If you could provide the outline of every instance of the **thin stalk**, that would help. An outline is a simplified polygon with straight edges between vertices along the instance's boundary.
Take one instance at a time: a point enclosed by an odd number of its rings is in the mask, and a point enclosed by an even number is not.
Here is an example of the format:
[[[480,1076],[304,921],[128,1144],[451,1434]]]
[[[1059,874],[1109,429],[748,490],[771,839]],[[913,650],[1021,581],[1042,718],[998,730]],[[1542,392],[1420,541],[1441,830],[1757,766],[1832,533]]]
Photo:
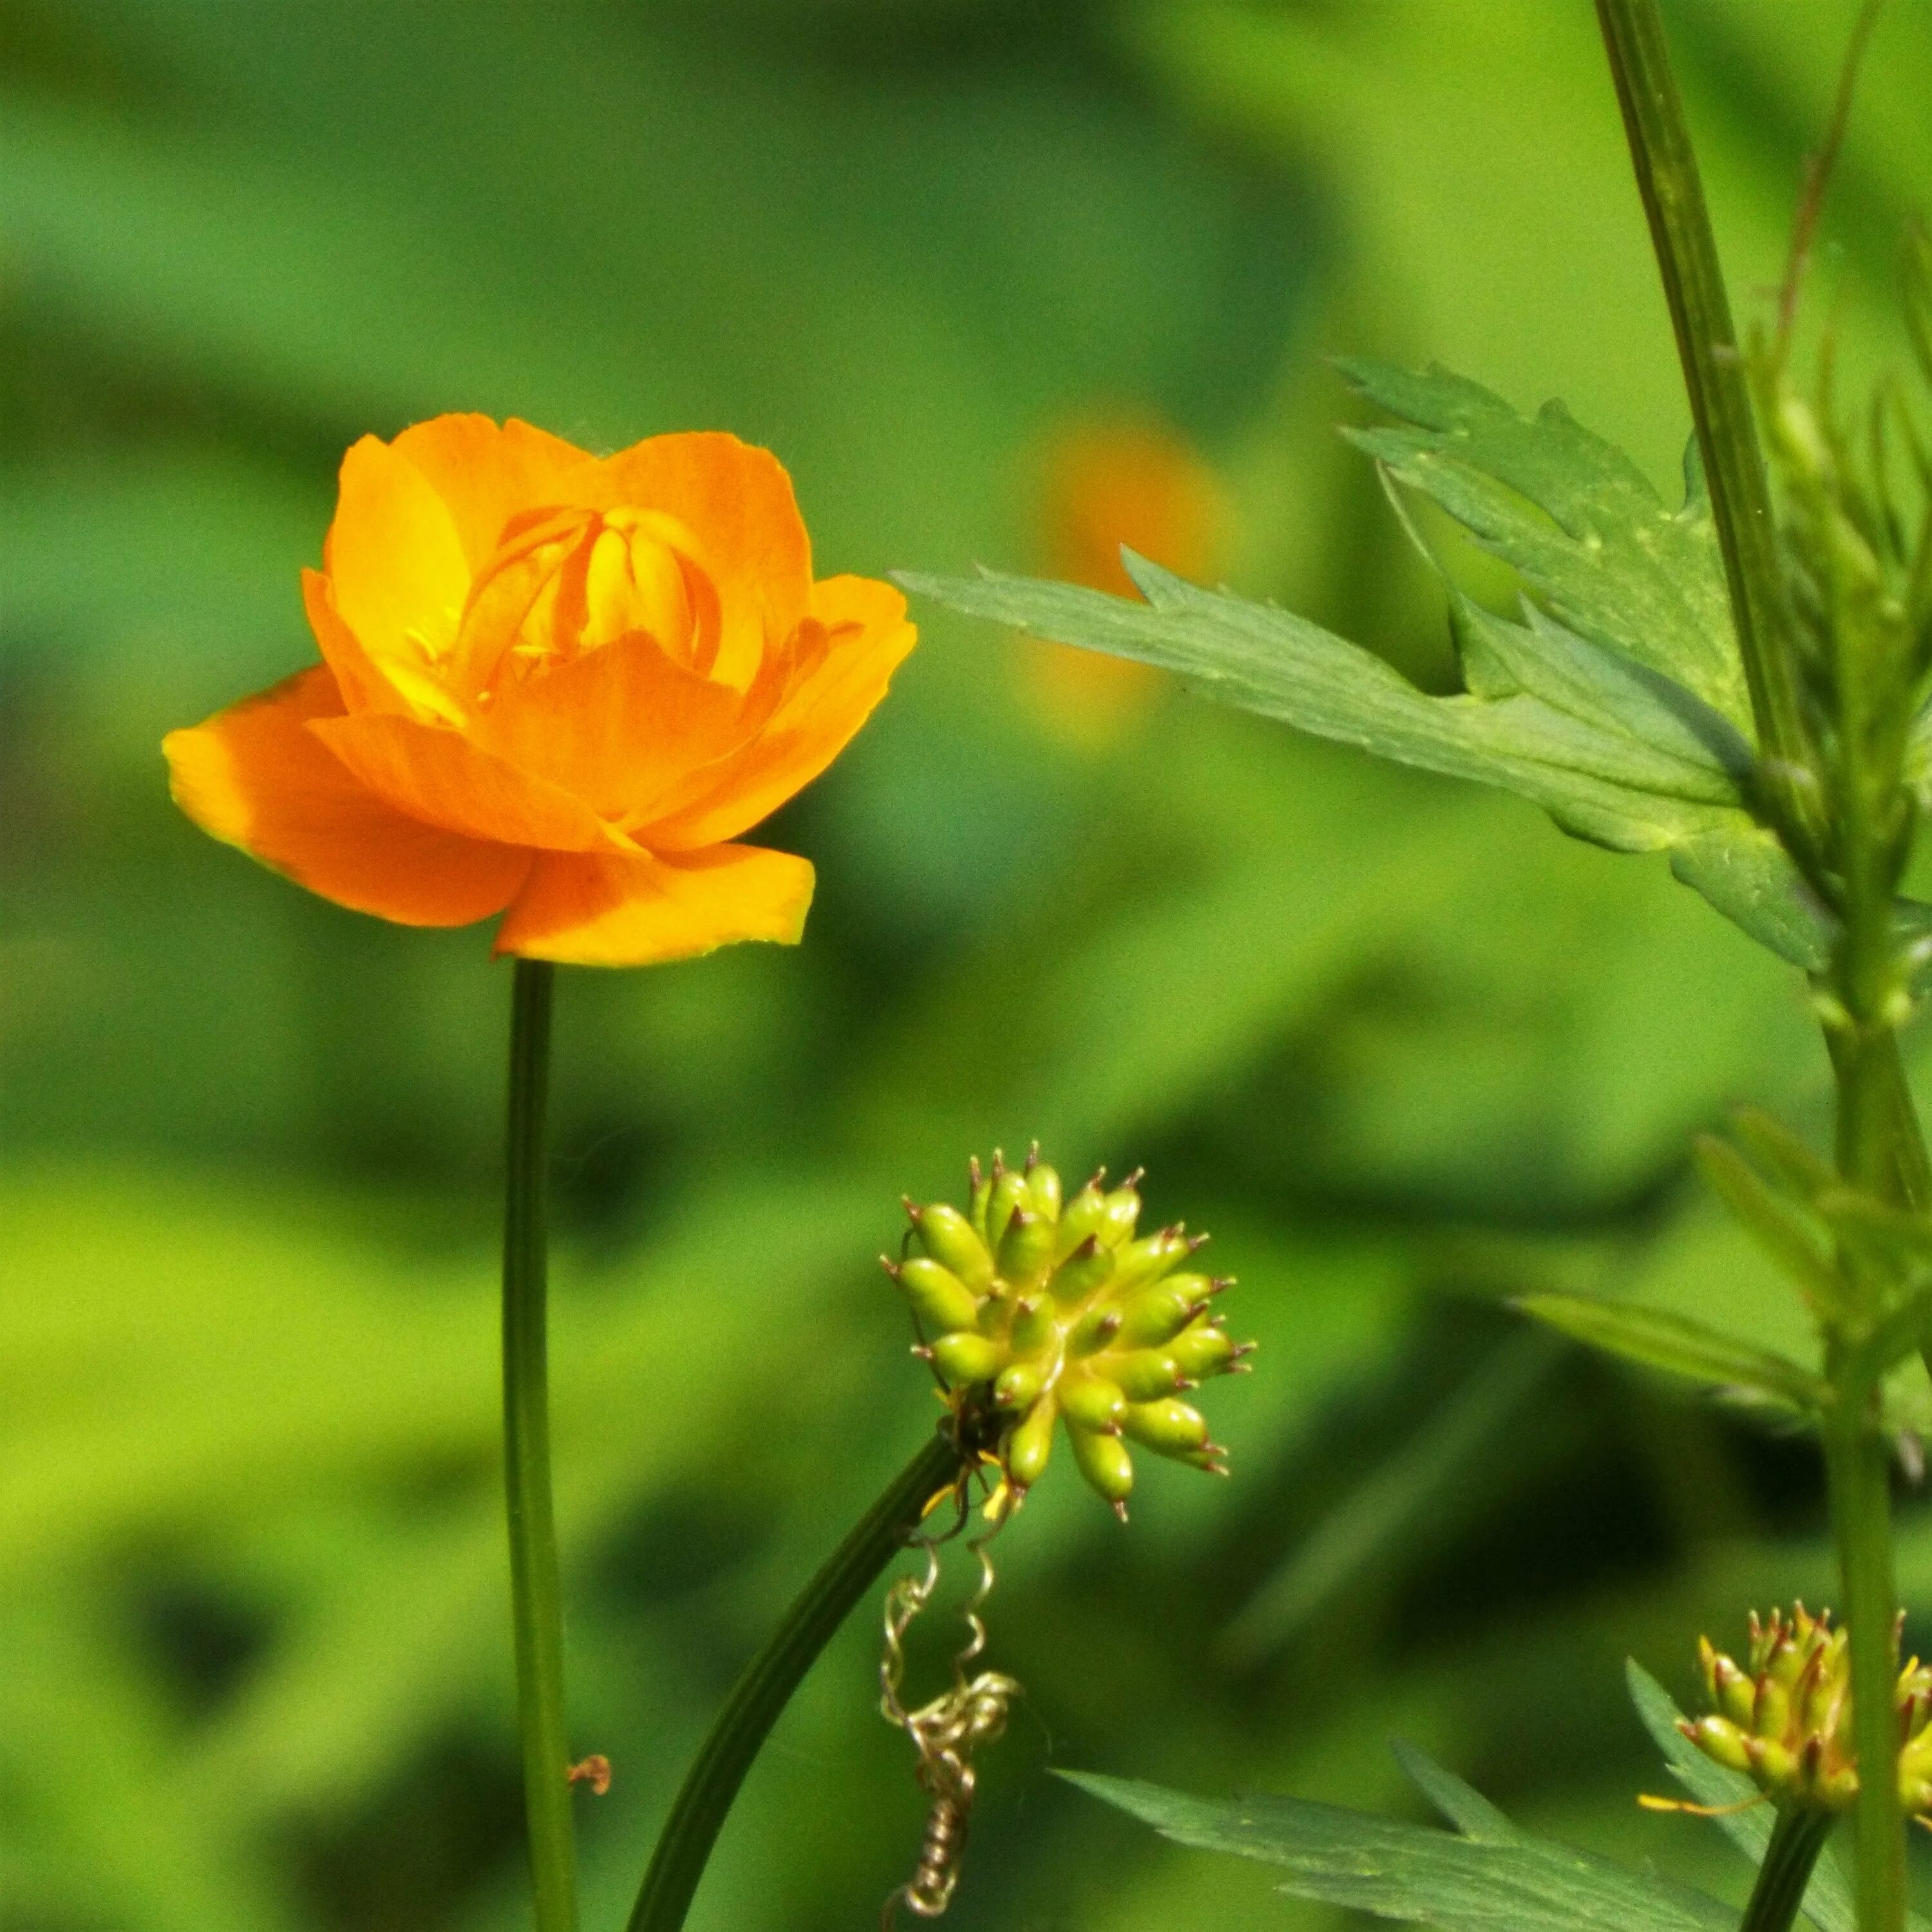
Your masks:
[[[1817,1860],[1828,1839],[1834,1820],[1833,1814],[1812,1808],[1791,1807],[1779,1812],[1739,1928],[1739,1932],[1788,1932],[1799,1910]]]
[[[1784,639],[1784,602],[1770,494],[1747,380],[1683,108],[1671,69],[1657,0],[1598,0],[1598,13],[1670,313],[1705,470],[1762,764],[1766,802],[1803,865],[1812,862],[1821,845],[1822,817],[1795,671]]]
[[[1868,1413],[1868,1392],[1855,1407],[1844,1400],[1826,1423],[1825,1442],[1832,1527],[1843,1582],[1844,1622],[1850,1634],[1854,1744],[1861,1776],[1856,1822],[1858,1918],[1862,1932],[1900,1932],[1905,1924],[1906,1898],[1903,1822],[1896,1777],[1898,1729],[1894,1705],[1896,1588],[1892,1559],[1888,1465],[1886,1443]]]
[[[1828,825],[1799,694],[1797,663],[1786,613],[1772,500],[1747,378],[1656,0],[1597,0],[1598,13],[1670,312],[1703,462],[1758,741],[1762,802],[1794,860],[1841,913],[1843,928],[1830,979],[1845,1018],[1827,1034],[1838,1080],[1839,1170],[1850,1182],[1901,1202],[1918,1198],[1925,1186],[1926,1158],[1882,995],[1891,890],[1880,880],[1880,845],[1862,822]],[[1874,1414],[1875,1391],[1839,1343],[1828,1351],[1836,1400],[1824,1430],[1832,1522],[1844,1582],[1861,1788],[1858,1812],[1858,1901],[1860,1932],[1900,1932],[1906,1916],[1903,1829],[1897,1790],[1897,1730],[1893,1705],[1894,1595],[1886,1450]]]
[[[961,1466],[960,1452],[944,1432],[928,1444],[891,1484],[796,1599],[777,1629],[741,1676],[688,1772],[662,1831],[627,1926],[627,1932],[679,1932],[735,1795],[772,1728],[820,1652],[854,1606],[918,1527],[929,1498],[955,1479]]]
[[[502,1346],[506,1478],[519,1723],[524,1778],[526,1824],[538,1932],[575,1932],[574,1830],[564,1709],[562,1610],[551,1490],[547,1368],[547,1112],[554,969],[547,962],[518,961],[512,996],[503,1258]]]

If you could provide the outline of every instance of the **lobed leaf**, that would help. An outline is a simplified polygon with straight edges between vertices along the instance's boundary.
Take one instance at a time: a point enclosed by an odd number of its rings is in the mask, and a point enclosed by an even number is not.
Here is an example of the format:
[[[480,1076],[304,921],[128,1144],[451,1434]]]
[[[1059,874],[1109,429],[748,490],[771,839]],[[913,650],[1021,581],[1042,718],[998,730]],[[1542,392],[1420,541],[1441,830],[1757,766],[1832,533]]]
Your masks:
[[[1706,497],[1694,467],[1688,464],[1685,502],[1673,510],[1624,453],[1579,424],[1560,402],[1547,402],[1533,418],[1522,417],[1492,392],[1437,366],[1418,373],[1359,359],[1340,365],[1360,393],[1402,421],[1403,426],[1349,431],[1351,440],[1380,461],[1396,478],[1432,497],[1486,550],[1520,571],[1535,601],[1582,637],[1684,688],[1747,735],[1751,730],[1750,704],[1732,630],[1721,558]]]
[[[1558,1293],[1538,1293],[1516,1298],[1516,1308],[1580,1342],[1641,1365],[1663,1370],[1706,1384],[1749,1390],[1780,1403],[1815,1412],[1829,1398],[1828,1388],[1819,1377],[1784,1358],[1758,1349],[1684,1316],[1640,1305]]]
[[[1504,788],[1537,802],[1570,832],[1619,851],[1672,850],[1678,874],[1761,943],[1809,970],[1825,963],[1829,928],[1780,850],[1746,809],[1742,787],[1748,758],[1734,728],[1697,698],[1541,616],[1518,626],[1458,599],[1453,609],[1472,686],[1466,694],[1443,698],[1424,694],[1375,655],[1289,612],[1192,586],[1129,552],[1125,558],[1144,603],[1073,586],[986,572],[975,580],[901,574],[901,584],[955,608],[1063,643],[1136,659],[1174,672],[1204,695],[1402,764]]]
[[[1470,1811],[1459,1783],[1431,1766],[1431,1799],[1456,1806],[1479,1829],[1465,1836],[1288,1797],[1251,1796],[1222,1802],[1195,1798],[1144,1783],[1064,1772],[1060,1775],[1183,1845],[1252,1858],[1286,1870],[1285,1892],[1401,1921],[1426,1923],[1449,1932],[1576,1932],[1579,1928],[1624,1932],[1730,1932],[1736,1912],[1697,1891],[1559,1844],[1516,1834],[1490,1807]]]

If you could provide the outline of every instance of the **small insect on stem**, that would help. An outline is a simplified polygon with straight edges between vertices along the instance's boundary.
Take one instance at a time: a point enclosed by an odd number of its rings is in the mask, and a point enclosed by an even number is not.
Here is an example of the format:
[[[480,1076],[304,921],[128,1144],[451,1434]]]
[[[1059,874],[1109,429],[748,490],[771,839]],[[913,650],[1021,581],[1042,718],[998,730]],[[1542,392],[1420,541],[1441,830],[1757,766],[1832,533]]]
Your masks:
[[[594,1754],[569,1766],[566,1775],[568,1783],[573,1786],[580,1783],[588,1784],[592,1796],[606,1796],[611,1784],[612,1770],[608,1758],[600,1754]]]

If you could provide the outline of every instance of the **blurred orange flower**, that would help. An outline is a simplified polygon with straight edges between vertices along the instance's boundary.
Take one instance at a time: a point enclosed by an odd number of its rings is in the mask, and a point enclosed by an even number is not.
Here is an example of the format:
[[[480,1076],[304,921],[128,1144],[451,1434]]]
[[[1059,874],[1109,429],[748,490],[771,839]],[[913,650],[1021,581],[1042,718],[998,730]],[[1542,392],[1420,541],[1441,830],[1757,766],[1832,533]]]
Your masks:
[[[1227,508],[1218,481],[1199,457],[1174,434],[1149,422],[1100,419],[1064,430],[1048,451],[1041,508],[1042,547],[1049,574],[1124,597],[1139,596],[1119,558],[1122,544],[1191,581],[1207,580],[1220,567],[1226,535]],[[1071,740],[1097,746],[1116,736],[1144,708],[1160,686],[1160,674],[1136,662],[1060,645],[1035,642],[1030,669],[1046,718]]]
[[[719,434],[664,435],[602,460],[524,423],[462,414],[414,425],[389,443],[366,436],[346,453],[322,571],[304,572],[304,602],[324,662],[166,740],[174,797],[200,826],[334,902],[410,925],[458,926],[503,911],[496,953],[616,966],[683,957],[740,939],[798,940],[814,886],[804,859],[734,842],[825,769],[864,722],[916,638],[896,590],[856,576],[813,581],[808,542],[785,471],[770,454]]]

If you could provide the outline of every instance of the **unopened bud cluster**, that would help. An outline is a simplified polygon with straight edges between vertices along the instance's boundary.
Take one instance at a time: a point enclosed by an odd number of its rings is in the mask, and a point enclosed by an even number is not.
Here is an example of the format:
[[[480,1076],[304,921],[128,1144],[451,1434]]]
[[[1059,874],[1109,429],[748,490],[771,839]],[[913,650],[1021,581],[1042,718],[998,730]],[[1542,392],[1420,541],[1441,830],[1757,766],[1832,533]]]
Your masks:
[[[1847,1632],[1832,1624],[1828,1609],[1814,1617],[1800,1603],[1787,1615],[1774,1609],[1765,1620],[1752,1613],[1747,1666],[1700,1640],[1700,1657],[1712,1714],[1681,1723],[1684,1733],[1714,1761],[1747,1774],[1776,1802],[1836,1811],[1852,1804],[1858,1789],[1853,1737]],[[1910,1816],[1932,1813],[1932,1672],[1914,1657],[1899,1673],[1894,1694],[1900,1743],[1898,1776],[1900,1804]]]
[[[928,1360],[958,1409],[975,1404],[991,1414],[1007,1480],[1022,1492],[1037,1480],[1048,1462],[1057,1423],[1064,1423],[1075,1460],[1088,1482],[1121,1514],[1134,1480],[1130,1442],[1214,1474],[1225,1474],[1224,1450],[1210,1440],[1204,1418],[1180,1396],[1206,1378],[1239,1369],[1252,1345],[1236,1346],[1209,1311],[1214,1298],[1232,1283],[1186,1268],[1206,1237],[1188,1237],[1179,1225],[1139,1237],[1138,1174],[1110,1191],[1102,1172],[1064,1199],[1060,1177],[1034,1150],[1022,1168],[1007,1168],[997,1152],[988,1171],[972,1162],[968,1208],[906,1203],[918,1252],[886,1266],[910,1306],[922,1339],[915,1352]]]

